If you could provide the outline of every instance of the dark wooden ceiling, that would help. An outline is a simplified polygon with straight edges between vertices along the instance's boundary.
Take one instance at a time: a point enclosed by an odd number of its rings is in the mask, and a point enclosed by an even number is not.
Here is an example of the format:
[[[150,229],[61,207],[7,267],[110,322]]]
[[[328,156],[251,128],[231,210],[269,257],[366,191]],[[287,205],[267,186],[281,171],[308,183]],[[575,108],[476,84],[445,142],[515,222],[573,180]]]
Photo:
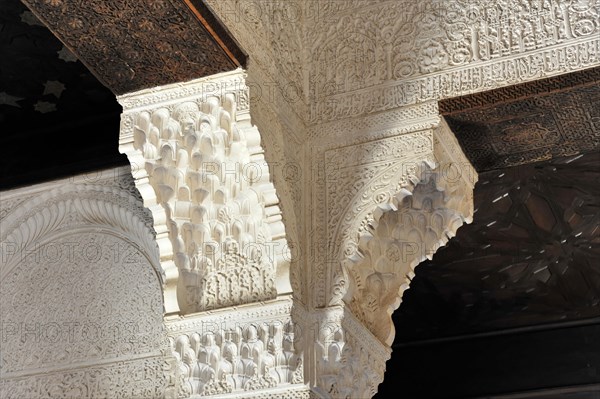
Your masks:
[[[0,189],[12,188],[107,167],[126,164],[126,159],[118,153],[118,133],[121,108],[112,93],[98,81],[82,63],[18,0],[1,0],[0,13]]]
[[[376,399],[396,397],[399,385],[407,398],[489,398],[512,393],[514,398],[600,398],[600,211],[600,67],[571,74],[440,102],[440,108],[468,157],[480,174],[474,194],[476,212],[472,224],[461,227],[456,236],[430,260],[419,265],[401,306],[393,315],[396,335],[384,382]]]
[[[441,101],[440,110],[455,133],[467,156],[478,171],[497,169],[551,159],[555,157],[567,156],[600,149],[600,67],[587,70],[457,98]]]
[[[430,260],[417,267],[416,276],[404,297],[403,305],[394,313],[398,341],[403,342],[589,318],[600,317],[600,152],[594,152],[532,164],[481,173],[475,189],[475,213],[473,223],[460,228],[457,235]]]
[[[23,0],[26,5],[49,27],[52,32],[76,54],[83,63],[87,65],[97,78],[115,94],[122,94],[150,87],[185,81],[234,69],[245,64],[245,55],[204,4],[198,0],[105,0],[101,1],[75,0]]]
[[[153,86],[187,80],[233,69],[245,63],[246,56],[200,0],[124,1],[83,1],[77,0],[27,1],[33,13],[18,0],[0,0],[0,189],[7,189],[108,167],[127,164],[125,157],[118,153],[118,134],[121,108],[113,95]],[[56,38],[44,24],[48,25],[65,44]]]
[[[402,304],[393,315],[396,337],[384,382],[376,399],[394,398],[399,386],[409,398],[488,398],[497,394],[576,385],[569,391],[562,390],[514,397],[557,398],[569,397],[567,391],[580,398],[597,399],[600,395],[600,383],[600,219],[600,151],[481,173],[474,195],[476,212],[472,224],[461,227],[456,236],[430,260],[418,266],[410,287],[404,294]]]

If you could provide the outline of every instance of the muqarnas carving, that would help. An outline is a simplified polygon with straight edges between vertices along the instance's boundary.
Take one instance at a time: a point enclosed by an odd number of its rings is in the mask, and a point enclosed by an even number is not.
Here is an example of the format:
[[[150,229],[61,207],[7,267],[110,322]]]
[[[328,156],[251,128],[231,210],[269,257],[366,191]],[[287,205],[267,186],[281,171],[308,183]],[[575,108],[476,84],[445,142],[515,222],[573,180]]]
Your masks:
[[[260,134],[247,118],[240,118],[236,109],[240,98],[247,99],[247,88],[242,81],[236,81],[241,90],[218,95],[187,97],[176,103],[143,110],[133,115],[133,147],[143,155],[144,168],[158,204],[162,205],[174,262],[178,269],[177,296],[180,309],[185,313],[207,310],[275,298],[278,293],[276,279],[278,267],[284,268],[284,254],[287,248],[275,189],[269,180],[269,172],[260,143]],[[279,273],[287,279],[287,268]],[[128,152],[132,161],[139,160]],[[142,195],[148,191],[141,189]],[[153,200],[146,195],[145,200]]]
[[[294,353],[294,338],[293,325],[289,322],[285,324],[277,321],[269,323],[261,323],[214,332],[184,334],[171,341],[174,356],[180,361],[180,373],[183,377],[182,391],[190,394],[211,395],[229,393],[242,390],[251,391],[276,387],[281,384],[303,383],[301,358]]]
[[[412,191],[402,190],[397,196],[399,211],[381,212],[372,219],[360,236],[357,253],[350,259],[351,289],[345,299],[354,313],[369,329],[373,334],[388,345],[392,344],[395,332],[391,317],[393,312],[400,304],[403,291],[408,288],[416,266],[428,257],[428,259],[454,235],[467,216],[457,211],[457,207],[449,207],[448,194],[440,183],[441,174],[435,173],[430,175]],[[459,201],[468,202],[467,193],[460,193]]]

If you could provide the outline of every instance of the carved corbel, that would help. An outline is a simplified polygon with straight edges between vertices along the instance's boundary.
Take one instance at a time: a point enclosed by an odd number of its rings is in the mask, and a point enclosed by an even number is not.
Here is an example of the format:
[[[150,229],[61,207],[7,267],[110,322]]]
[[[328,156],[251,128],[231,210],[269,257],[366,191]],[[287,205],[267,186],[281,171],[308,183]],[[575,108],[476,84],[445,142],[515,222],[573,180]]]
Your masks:
[[[289,255],[278,200],[263,153],[260,134],[250,121],[248,88],[245,82],[245,71],[238,70],[184,83],[139,91],[118,97],[124,109],[121,122],[120,151],[126,154],[131,163],[135,181],[147,207],[152,211],[162,265],[167,275],[164,291],[166,313],[188,313],[271,299],[291,291],[289,283]]]

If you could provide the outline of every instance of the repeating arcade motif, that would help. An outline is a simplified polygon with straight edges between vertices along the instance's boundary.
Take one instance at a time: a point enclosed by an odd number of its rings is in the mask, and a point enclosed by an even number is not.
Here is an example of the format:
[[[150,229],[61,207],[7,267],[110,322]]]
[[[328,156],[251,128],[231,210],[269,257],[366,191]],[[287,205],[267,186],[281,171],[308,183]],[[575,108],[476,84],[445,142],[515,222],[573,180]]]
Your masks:
[[[253,391],[283,387],[293,390],[304,386],[302,357],[297,354],[295,334],[302,334],[302,330],[295,327],[290,318],[292,298],[283,297],[273,302],[250,305],[245,308],[234,310],[228,309],[211,315],[201,314],[167,322],[172,352],[178,363],[178,392],[181,397],[196,395],[208,396],[231,393],[241,393],[245,395]]]

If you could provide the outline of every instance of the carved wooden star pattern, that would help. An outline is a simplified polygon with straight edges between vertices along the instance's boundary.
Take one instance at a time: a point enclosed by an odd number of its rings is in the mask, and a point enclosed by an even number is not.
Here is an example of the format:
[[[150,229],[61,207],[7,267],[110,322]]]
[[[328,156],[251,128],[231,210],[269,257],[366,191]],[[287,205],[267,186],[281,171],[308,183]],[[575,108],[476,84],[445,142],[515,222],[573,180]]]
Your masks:
[[[474,222],[459,229],[457,236],[430,261],[426,261],[418,267],[410,289],[405,294],[402,305],[395,315],[398,340],[423,339],[441,334],[448,335],[600,316],[600,268],[597,262],[600,256],[600,153],[596,152],[572,157],[560,158],[548,163],[527,165],[482,173],[475,191],[475,208]]]

